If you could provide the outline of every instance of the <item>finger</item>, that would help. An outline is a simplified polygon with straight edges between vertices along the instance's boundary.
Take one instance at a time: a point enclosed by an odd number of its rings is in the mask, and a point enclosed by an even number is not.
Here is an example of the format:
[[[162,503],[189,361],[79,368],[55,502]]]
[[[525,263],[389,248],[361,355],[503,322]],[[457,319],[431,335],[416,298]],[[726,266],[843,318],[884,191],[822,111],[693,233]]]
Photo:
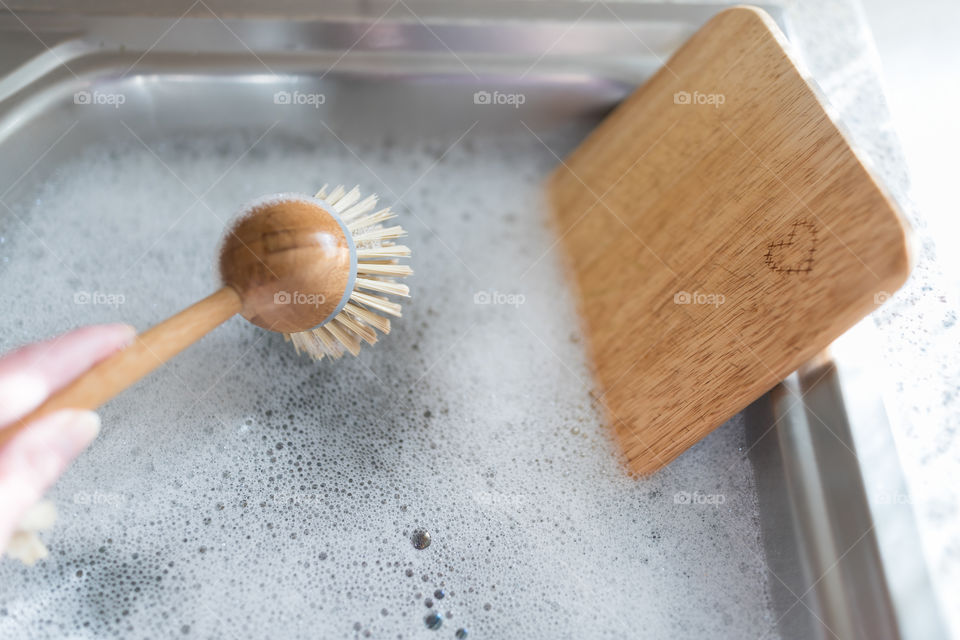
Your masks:
[[[10,536],[28,508],[35,504],[66,467],[98,435],[100,424],[99,416],[92,411],[62,410],[33,422],[11,440],[9,444],[0,451],[0,549],[4,548]]]
[[[27,414],[41,404],[46,397],[75,378],[94,364],[132,341],[135,335],[133,327],[123,324],[108,324],[86,327],[72,331],[47,341],[25,346],[0,359],[0,428]]]

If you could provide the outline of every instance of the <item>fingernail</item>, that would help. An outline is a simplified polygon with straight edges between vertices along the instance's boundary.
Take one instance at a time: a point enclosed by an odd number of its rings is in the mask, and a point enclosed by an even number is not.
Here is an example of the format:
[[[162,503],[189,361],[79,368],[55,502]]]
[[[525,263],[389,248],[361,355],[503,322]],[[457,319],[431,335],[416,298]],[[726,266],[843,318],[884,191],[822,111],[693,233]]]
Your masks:
[[[100,431],[101,424],[101,420],[98,414],[92,411],[77,411],[68,429],[74,441],[77,445],[77,451],[81,450],[86,447],[96,438]]]
[[[31,498],[30,502],[35,501],[66,467],[96,436],[99,430],[99,417],[91,411],[79,410],[62,410],[35,421],[14,438],[4,450],[4,461],[10,465],[5,471],[20,476],[19,483],[24,490],[36,490],[36,496]]]
[[[63,410],[50,417],[56,421],[56,436],[55,445],[61,459],[66,463],[73,459],[95,439],[100,429],[100,420],[99,415],[91,411],[79,410]]]
[[[47,385],[39,376],[27,374],[15,373],[0,379],[0,425],[4,425],[24,415],[38,406],[45,399],[49,392]]]
[[[132,344],[137,335],[137,329],[131,325],[124,323],[116,323],[115,325],[119,331],[126,334],[123,344],[124,347]]]
[[[4,486],[13,481],[11,486],[18,487],[19,494],[13,497],[23,500],[25,506],[37,501],[46,489],[50,486],[77,455],[96,437],[100,427],[100,417],[91,411],[65,409],[36,420],[20,433],[0,452],[4,465]]]

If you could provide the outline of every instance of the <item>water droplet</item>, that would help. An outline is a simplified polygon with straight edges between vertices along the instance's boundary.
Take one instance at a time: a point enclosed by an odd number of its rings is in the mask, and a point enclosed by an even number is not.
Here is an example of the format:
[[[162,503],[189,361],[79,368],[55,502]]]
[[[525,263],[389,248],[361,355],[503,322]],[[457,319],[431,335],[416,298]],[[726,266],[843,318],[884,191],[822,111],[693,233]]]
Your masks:
[[[427,597],[424,601],[425,606],[429,608],[433,607],[434,602],[431,598]]]
[[[441,627],[443,619],[439,613],[433,612],[429,614],[424,618],[425,625],[428,629],[435,630],[439,629]]]
[[[492,607],[493,606],[489,603],[485,603],[482,608],[486,611],[490,611]]]
[[[442,599],[445,597],[445,593],[442,589],[438,589],[434,591],[434,597],[438,599]]]
[[[415,549],[422,550],[428,547],[431,543],[431,537],[428,531],[420,529],[413,532],[411,540]]]
[[[468,635],[468,631],[464,628],[458,628],[455,633],[455,637],[459,640],[464,640]]]

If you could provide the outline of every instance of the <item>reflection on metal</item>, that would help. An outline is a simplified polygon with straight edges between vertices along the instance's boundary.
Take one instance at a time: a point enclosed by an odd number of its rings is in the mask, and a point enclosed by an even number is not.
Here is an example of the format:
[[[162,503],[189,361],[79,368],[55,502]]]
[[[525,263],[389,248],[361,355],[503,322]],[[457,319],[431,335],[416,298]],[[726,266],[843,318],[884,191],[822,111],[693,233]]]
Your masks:
[[[876,389],[852,389],[833,362],[825,359],[808,365],[777,386],[746,410],[747,436],[756,473],[764,543],[772,576],[771,591],[780,619],[778,623],[783,637],[888,639],[946,637],[915,532],[899,541],[896,558],[883,557],[879,540],[883,536],[865,489],[861,467],[867,461],[858,454],[850,421],[867,417],[848,410],[843,393],[876,396]],[[894,563],[912,575],[911,585],[897,584],[888,568]],[[889,430],[882,412],[869,417],[871,430]],[[899,519],[913,524],[913,514],[904,508]]]

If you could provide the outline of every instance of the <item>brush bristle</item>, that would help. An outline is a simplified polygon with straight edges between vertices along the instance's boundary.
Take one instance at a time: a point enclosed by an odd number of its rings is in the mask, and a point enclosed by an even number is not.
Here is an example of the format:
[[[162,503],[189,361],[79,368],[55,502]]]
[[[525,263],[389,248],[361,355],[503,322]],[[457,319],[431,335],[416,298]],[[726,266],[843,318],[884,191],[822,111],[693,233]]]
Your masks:
[[[396,280],[414,274],[409,266],[398,263],[398,259],[410,257],[410,249],[394,241],[407,234],[402,227],[396,225],[386,226],[382,224],[396,216],[388,207],[375,211],[378,199],[375,194],[362,199],[358,186],[348,191],[341,185],[329,192],[325,185],[315,196],[332,206],[352,235],[358,258],[358,274],[348,303],[341,312],[330,321],[312,330],[285,335],[298,353],[303,352],[318,360],[326,356],[337,359],[347,353],[357,355],[363,342],[373,345],[377,340],[377,331],[386,334],[390,332],[390,321],[383,314],[401,317],[401,306],[382,295],[409,297],[409,288]]]

